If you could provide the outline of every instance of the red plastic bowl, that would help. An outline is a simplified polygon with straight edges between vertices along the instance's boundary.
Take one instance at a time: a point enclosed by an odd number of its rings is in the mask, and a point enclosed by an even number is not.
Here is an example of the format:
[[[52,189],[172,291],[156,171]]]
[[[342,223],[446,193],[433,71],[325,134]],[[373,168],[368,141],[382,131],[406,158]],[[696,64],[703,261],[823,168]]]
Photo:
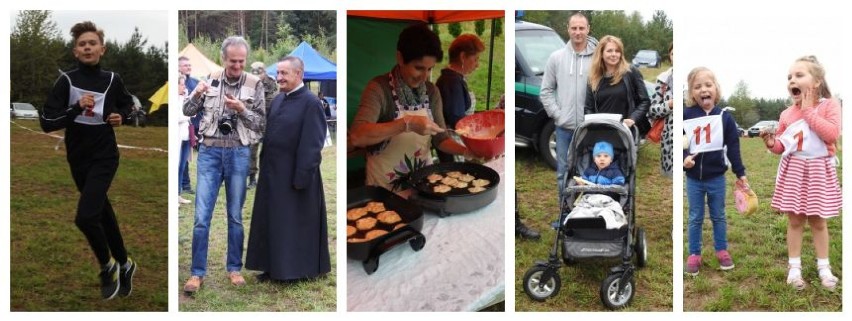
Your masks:
[[[463,118],[456,123],[455,131],[459,133],[465,145],[472,154],[487,159],[494,158],[503,154],[505,149],[505,137],[504,133],[505,123],[505,113],[500,109],[495,111],[480,112]]]

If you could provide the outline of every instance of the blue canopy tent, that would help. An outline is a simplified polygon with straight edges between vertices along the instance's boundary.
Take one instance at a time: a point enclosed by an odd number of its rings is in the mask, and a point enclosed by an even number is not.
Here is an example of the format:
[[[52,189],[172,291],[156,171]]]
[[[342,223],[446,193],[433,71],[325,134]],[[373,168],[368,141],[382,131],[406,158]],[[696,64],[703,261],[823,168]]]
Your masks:
[[[324,57],[319,53],[309,44],[303,41],[288,55],[299,57],[305,64],[304,81],[321,81],[321,91],[325,96],[332,97],[336,97],[336,84],[337,72],[336,65]],[[274,79],[276,79],[277,73],[277,64],[271,64],[266,70],[267,74]]]

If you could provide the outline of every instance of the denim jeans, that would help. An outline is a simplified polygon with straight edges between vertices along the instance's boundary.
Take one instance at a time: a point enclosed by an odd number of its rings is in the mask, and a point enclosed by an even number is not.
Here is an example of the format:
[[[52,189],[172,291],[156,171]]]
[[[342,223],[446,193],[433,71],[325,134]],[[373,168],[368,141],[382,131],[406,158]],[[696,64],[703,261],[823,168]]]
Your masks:
[[[226,203],[228,240],[226,260],[226,268],[228,272],[241,270],[244,236],[241,213],[244,204],[246,193],[246,179],[249,166],[249,146],[227,148],[217,147],[210,147],[202,145],[199,149],[197,164],[197,183],[195,207],[195,220],[192,243],[192,258],[191,275],[196,276],[205,276],[206,272],[210,223],[220,187],[224,181],[226,196]]]
[[[702,227],[704,219],[705,207],[705,200],[710,213],[710,217],[713,227],[713,235],[715,250],[727,250],[726,222],[725,211],[726,183],[725,174],[714,178],[699,180],[687,177],[687,197],[689,204],[688,231],[688,249],[690,254],[700,255],[702,244]]]
[[[562,193],[565,187],[565,183],[564,181],[568,168],[567,160],[571,142],[575,131],[556,126],[555,132],[556,136],[557,174],[558,198],[561,200]]]
[[[188,164],[188,160],[190,153],[190,141],[181,141],[180,153],[179,162],[179,184],[178,191],[180,192],[185,187],[190,184],[184,182],[183,178],[186,176],[188,181],[188,173],[189,169]]]

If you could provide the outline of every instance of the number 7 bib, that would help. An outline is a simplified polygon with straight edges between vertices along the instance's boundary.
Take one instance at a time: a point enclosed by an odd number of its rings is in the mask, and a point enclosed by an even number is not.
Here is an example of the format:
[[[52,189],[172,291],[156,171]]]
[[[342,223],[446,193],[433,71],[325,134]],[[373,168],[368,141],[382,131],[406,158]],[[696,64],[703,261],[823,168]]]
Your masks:
[[[785,149],[784,150],[783,156],[790,154],[798,157],[807,158],[815,158],[828,156],[828,151],[824,141],[817,136],[810,128],[803,118],[789,125],[779,138]]]
[[[722,150],[724,147],[724,132],[723,128],[722,115],[720,114],[684,120],[684,130],[689,143],[689,153],[692,154]]]

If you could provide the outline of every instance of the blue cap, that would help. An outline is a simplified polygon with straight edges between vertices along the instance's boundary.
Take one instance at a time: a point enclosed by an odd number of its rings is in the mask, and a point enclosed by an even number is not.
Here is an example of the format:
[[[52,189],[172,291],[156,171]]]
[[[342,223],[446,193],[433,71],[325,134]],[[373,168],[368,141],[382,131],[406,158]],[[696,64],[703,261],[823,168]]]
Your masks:
[[[595,144],[593,150],[593,156],[596,156],[601,153],[605,153],[609,155],[610,157],[614,157],[613,148],[612,144],[609,143],[605,141],[600,141]]]

